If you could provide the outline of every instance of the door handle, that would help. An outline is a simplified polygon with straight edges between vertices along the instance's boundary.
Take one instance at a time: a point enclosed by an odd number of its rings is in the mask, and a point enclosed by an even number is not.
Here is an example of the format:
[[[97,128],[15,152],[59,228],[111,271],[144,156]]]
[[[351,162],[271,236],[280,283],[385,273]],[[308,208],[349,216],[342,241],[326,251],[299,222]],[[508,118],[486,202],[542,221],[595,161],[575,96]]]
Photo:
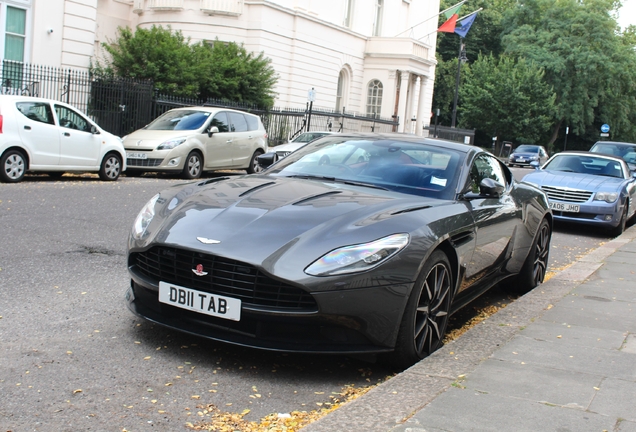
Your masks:
[[[226,143],[232,143],[233,141],[233,139],[229,139],[231,140],[227,140]]]
[[[25,125],[24,128],[26,130],[31,130],[31,127],[27,125]]]
[[[70,133],[66,132],[64,132],[63,135],[69,137],[70,137]]]

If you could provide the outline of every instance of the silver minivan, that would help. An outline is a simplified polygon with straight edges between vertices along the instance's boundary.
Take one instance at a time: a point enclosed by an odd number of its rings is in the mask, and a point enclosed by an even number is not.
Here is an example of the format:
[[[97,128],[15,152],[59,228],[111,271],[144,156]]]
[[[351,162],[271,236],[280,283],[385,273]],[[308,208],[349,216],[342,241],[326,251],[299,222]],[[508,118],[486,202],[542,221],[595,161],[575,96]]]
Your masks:
[[[185,107],[167,111],[145,127],[123,138],[127,162],[127,176],[139,175],[144,172],[156,171],[180,173],[184,178],[191,179],[200,177],[202,172],[225,169],[245,169],[249,173],[258,172],[260,168],[256,161],[257,157],[267,151],[267,134],[259,116],[231,109],[208,107]]]

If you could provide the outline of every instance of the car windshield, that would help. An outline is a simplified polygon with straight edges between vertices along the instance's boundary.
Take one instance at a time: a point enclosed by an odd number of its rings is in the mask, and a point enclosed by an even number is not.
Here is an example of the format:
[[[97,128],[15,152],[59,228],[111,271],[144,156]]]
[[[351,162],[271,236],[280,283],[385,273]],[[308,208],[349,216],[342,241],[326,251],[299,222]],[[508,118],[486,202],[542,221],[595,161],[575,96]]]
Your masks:
[[[628,143],[596,143],[590,150],[590,152],[611,155],[620,157],[627,162],[632,164],[636,164],[636,144]]]
[[[202,127],[211,114],[210,112],[194,110],[175,110],[166,112],[156,119],[145,128],[148,130],[196,130]]]
[[[583,155],[557,155],[546,164],[543,168],[545,170],[568,172],[585,174],[598,175],[620,178],[623,178],[623,170],[620,162],[606,158]]]
[[[306,178],[362,185],[411,194],[447,199],[452,199],[455,193],[460,164],[466,154],[445,147],[422,143],[399,141],[387,139],[347,138],[323,138],[306,145],[279,162],[268,171],[269,175]]]
[[[521,145],[514,151],[517,153],[525,152],[526,153],[538,153],[539,151],[539,146],[529,145]]]

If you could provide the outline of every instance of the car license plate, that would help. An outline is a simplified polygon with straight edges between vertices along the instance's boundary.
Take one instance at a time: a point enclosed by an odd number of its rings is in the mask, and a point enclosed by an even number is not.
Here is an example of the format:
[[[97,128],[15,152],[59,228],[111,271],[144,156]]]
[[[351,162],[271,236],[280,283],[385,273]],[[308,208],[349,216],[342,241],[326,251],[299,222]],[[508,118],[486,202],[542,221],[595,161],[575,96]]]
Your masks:
[[[241,309],[241,300],[203,292],[160,281],[159,286],[159,300],[160,302],[184,309],[212,316],[236,321],[240,321]]]
[[[526,159],[522,158],[517,158],[517,162],[526,162]]]
[[[561,211],[566,212],[571,212],[576,213],[580,212],[580,207],[579,205],[560,203],[553,202],[549,202],[549,206],[551,210]]]
[[[131,152],[127,152],[127,153],[126,157],[129,159],[147,159],[147,154],[145,153]]]

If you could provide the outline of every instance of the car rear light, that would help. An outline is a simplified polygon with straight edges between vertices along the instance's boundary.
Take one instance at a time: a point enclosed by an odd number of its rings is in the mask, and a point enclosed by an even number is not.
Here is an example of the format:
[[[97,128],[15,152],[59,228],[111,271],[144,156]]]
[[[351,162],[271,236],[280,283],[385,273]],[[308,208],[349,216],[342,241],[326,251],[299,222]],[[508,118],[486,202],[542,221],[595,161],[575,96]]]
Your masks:
[[[3,133],[3,117],[0,113],[0,134]]]

